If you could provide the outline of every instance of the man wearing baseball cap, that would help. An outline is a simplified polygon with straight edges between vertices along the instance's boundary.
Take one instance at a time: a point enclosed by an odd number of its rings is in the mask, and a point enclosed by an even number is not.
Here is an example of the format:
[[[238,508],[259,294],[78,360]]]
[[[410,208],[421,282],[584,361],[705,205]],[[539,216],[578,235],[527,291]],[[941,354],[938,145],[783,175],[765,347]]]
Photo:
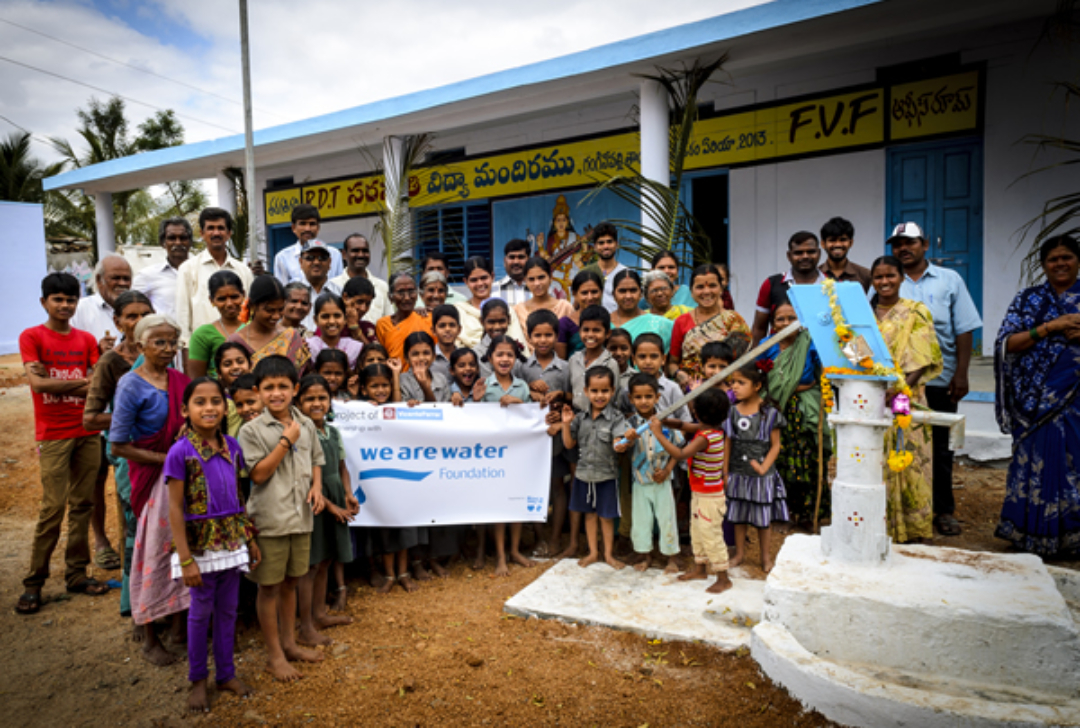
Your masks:
[[[962,278],[957,272],[934,265],[926,257],[930,245],[919,225],[913,222],[903,222],[895,227],[887,243],[904,268],[905,277],[900,289],[900,297],[924,303],[931,312],[945,367],[940,376],[925,385],[928,405],[937,412],[957,413],[959,401],[969,392],[968,370],[973,347],[973,332],[982,326],[981,318]],[[952,488],[953,455],[948,446],[948,428],[933,427],[933,495],[934,523],[939,533],[945,536],[960,535],[960,525],[954,515],[955,505]]]
[[[278,252],[274,260],[274,275],[284,286],[293,281],[305,279],[300,261],[302,252],[308,249],[313,243],[317,243],[329,251],[329,277],[336,277],[344,271],[340,252],[327,246],[318,239],[321,221],[319,209],[309,204],[301,204],[294,207],[291,212],[292,230],[298,241]]]
[[[307,316],[303,320],[302,324],[311,332],[316,330],[314,309],[314,303],[322,292],[333,292],[332,287],[328,286],[330,268],[332,259],[331,254],[332,249],[323,242],[318,240],[312,240],[300,254],[300,265],[303,277],[301,280],[311,288],[311,295],[312,307]]]

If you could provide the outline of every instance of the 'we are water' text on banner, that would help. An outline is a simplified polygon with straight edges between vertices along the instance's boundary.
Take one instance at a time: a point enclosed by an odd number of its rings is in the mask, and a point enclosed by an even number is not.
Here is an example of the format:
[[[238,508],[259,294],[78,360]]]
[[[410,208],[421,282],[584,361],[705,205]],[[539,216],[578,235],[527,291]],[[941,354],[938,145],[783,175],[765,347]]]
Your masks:
[[[503,407],[496,404],[471,404],[461,408],[442,403],[411,408],[403,404],[379,406],[352,402],[334,402],[334,424],[342,435],[353,492],[361,488],[366,499],[352,525],[397,527],[535,521],[546,521],[551,463],[551,439],[547,434],[543,411],[537,403]]]

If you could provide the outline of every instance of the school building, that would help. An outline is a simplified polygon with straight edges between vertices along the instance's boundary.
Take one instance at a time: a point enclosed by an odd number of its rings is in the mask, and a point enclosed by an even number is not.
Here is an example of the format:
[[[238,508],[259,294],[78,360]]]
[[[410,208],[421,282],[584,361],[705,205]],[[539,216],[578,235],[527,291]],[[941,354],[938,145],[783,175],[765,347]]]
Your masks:
[[[1056,0],[777,0],[728,14],[535,64],[267,129],[255,133],[256,185],[262,201],[256,229],[262,232],[265,260],[292,242],[289,212],[300,201],[316,204],[324,220],[321,239],[338,246],[350,232],[363,232],[373,244],[373,270],[381,269],[375,213],[385,194],[383,178],[373,170],[387,137],[434,133],[434,149],[409,182],[409,205],[422,250],[442,249],[457,262],[476,254],[491,256],[500,274],[505,241],[523,237],[561,264],[564,279],[590,254],[577,240],[600,221],[641,217],[636,209],[609,191],[584,199],[604,176],[634,166],[653,179],[668,178],[667,97],[660,86],[640,75],[727,54],[728,60],[703,92],[682,196],[711,239],[713,261],[729,263],[736,309],[750,319],[759,285],[767,276],[786,269],[786,240],[799,229],[815,231],[835,214],[852,220],[857,231],[851,259],[866,265],[885,251],[886,234],[896,222],[915,220],[931,240],[932,260],[962,273],[984,317],[982,351],[990,353],[999,322],[1021,281],[1018,231],[1052,198],[1076,189],[1065,168],[1023,177],[1054,158],[1040,155],[1023,138],[1034,134],[1067,135],[1064,95],[1051,93],[1068,69],[1042,34]],[[234,198],[223,168],[244,166],[242,135],[170,148],[75,170],[47,180],[48,189],[81,188],[96,197],[101,248],[112,246],[111,192],[182,179],[216,179],[224,207]]]

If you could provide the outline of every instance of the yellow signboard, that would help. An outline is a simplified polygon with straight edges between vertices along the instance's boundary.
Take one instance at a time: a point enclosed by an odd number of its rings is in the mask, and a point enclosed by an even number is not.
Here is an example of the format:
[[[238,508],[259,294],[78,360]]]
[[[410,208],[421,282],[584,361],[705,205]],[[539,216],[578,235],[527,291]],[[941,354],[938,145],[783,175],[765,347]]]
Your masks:
[[[977,71],[962,74],[894,86],[890,89],[891,103],[891,121],[890,138],[899,140],[976,129],[978,122],[978,109],[979,75]]]
[[[772,107],[728,114],[697,123],[685,167],[690,170],[753,163],[885,143],[887,114],[892,118],[889,139],[906,139],[978,128],[978,71],[926,81],[826,95]],[[410,204],[415,207],[491,198],[592,185],[609,175],[638,167],[640,161],[639,136],[634,132],[608,136],[418,169],[410,181]],[[291,208],[301,202],[317,206],[325,219],[375,214],[385,203],[382,175],[371,175],[314,184],[266,193],[267,224],[288,222]]]
[[[711,118],[697,124],[687,164],[688,169],[733,165],[879,143],[884,140],[885,114],[884,93],[881,88],[832,96],[775,107]]]

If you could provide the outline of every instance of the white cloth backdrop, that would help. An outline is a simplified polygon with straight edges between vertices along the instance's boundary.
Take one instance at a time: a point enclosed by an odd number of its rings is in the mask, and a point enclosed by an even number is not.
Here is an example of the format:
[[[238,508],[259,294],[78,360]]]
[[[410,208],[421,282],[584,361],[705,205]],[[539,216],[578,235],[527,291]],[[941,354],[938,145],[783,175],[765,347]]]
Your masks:
[[[501,408],[498,404],[470,404],[460,408],[445,404],[428,404],[410,408],[402,404],[382,406],[334,402],[334,425],[341,432],[354,493],[360,487],[366,498],[351,526],[411,526],[546,521],[550,482],[551,438],[547,435],[543,409],[532,403]]]

